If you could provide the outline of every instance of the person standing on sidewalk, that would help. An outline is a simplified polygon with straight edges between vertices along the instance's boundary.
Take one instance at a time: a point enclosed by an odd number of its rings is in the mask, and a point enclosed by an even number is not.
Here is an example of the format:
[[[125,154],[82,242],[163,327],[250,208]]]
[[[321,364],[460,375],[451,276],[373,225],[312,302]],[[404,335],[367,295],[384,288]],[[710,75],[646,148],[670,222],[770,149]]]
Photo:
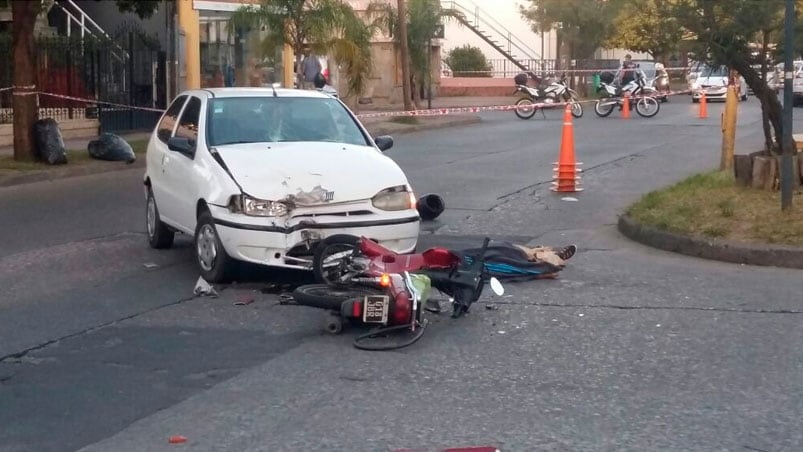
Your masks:
[[[301,88],[310,90],[315,89],[314,83],[316,75],[320,73],[322,69],[322,66],[318,58],[307,49],[304,52],[304,58],[302,61],[301,66],[303,82]]]

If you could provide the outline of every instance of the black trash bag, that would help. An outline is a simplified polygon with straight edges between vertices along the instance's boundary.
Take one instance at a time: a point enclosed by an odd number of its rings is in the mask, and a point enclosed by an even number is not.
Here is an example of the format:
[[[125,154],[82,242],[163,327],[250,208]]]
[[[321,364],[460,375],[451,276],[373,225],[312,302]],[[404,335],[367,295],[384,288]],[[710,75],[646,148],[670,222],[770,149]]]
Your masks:
[[[98,139],[89,142],[87,148],[89,155],[96,159],[110,161],[124,161],[128,163],[133,163],[136,159],[135,153],[129,144],[122,138],[114,134],[108,133],[103,133]]]
[[[436,194],[428,194],[419,198],[417,205],[417,209],[422,219],[428,221],[433,220],[439,216],[445,209],[445,202],[442,197]]]
[[[67,164],[67,158],[64,141],[57,122],[53,118],[39,119],[34,124],[34,137],[37,153],[40,159],[46,161],[49,165]]]

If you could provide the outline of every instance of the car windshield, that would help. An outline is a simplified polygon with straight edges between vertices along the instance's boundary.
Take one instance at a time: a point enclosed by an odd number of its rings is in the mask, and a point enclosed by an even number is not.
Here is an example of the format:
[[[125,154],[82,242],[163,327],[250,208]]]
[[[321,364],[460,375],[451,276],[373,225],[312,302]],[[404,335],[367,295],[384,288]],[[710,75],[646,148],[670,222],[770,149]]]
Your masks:
[[[209,103],[207,126],[207,139],[210,146],[219,146],[228,144],[270,142],[299,142],[303,141],[344,143],[364,146],[370,145],[367,138],[347,111],[337,100],[328,98],[288,97],[269,97],[228,97],[211,99]]]
[[[729,72],[727,66],[720,66],[716,67],[706,66],[703,70],[701,76],[704,77],[727,77]]]

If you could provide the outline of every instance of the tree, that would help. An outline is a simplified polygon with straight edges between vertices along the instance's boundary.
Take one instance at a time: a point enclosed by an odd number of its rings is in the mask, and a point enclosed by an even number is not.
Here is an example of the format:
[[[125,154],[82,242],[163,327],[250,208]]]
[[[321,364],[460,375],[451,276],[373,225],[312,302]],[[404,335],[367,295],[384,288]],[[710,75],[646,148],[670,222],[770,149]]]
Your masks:
[[[37,76],[34,41],[34,28],[37,17],[41,9],[41,3],[37,2],[21,0],[15,0],[11,2],[12,12],[12,50],[14,63],[14,83],[15,87],[12,97],[14,148],[14,160],[34,161],[36,157],[33,134],[33,127],[38,118],[38,103],[35,91],[37,83]]]
[[[38,108],[38,97],[35,92],[38,81],[34,29],[37,17],[42,11],[42,1],[14,0],[11,2],[12,12],[12,50],[14,65],[14,71],[13,76],[15,88],[12,99],[14,146],[14,159],[20,161],[31,161],[36,160],[36,154],[33,135],[33,125],[39,119]],[[131,11],[143,18],[150,17],[157,9],[162,0],[117,0],[116,4],[121,11]]]
[[[679,25],[677,19],[670,13],[674,0],[628,0],[622,7],[614,21],[612,35],[604,41],[604,46],[611,48],[622,48],[637,52],[647,52],[656,60],[665,62],[666,58],[673,52],[677,50],[683,36],[683,30]]]
[[[461,47],[457,47],[450,50],[444,60],[453,72],[453,75],[457,77],[466,76],[490,76],[492,68],[480,48],[466,44]]]
[[[349,4],[341,0],[262,0],[258,6],[250,5],[241,7],[232,16],[233,26],[245,29],[264,27],[266,34],[262,42],[263,52],[271,52],[279,46],[290,45],[296,56],[296,70],[299,86],[303,80],[300,71],[303,52],[308,47],[317,54],[331,54],[337,63],[343,66],[345,78],[348,82],[348,95],[360,96],[364,91],[371,72],[371,38],[376,28],[375,24],[364,22]]]
[[[724,65],[738,72],[752,90],[762,106],[762,113],[770,127],[765,127],[765,140],[769,151],[776,152],[782,149],[781,108],[777,94],[768,87],[766,80],[753,66],[766,65],[766,60],[760,51],[756,56],[751,51],[751,44],[757,37],[766,39],[770,34],[777,33],[781,26],[784,8],[784,0],[765,0],[758,2],[751,0],[729,0],[727,4],[710,0],[677,0],[671,12],[678,18],[678,23],[694,36],[690,43],[691,49],[701,60],[713,65]]]
[[[617,15],[623,0],[528,0],[529,6],[519,5],[520,15],[530,22],[534,31],[539,32],[543,31],[556,30],[559,55],[562,41],[569,45],[569,59],[589,59],[611,33],[613,20]]]

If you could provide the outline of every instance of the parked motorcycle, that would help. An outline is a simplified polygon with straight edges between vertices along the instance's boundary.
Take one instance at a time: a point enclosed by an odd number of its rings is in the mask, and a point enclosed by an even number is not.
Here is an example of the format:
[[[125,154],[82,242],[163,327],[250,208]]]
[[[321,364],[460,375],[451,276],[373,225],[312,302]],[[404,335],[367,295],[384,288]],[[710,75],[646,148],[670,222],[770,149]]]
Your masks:
[[[530,70],[526,73],[521,73],[514,77],[514,81],[516,84],[516,90],[514,94],[520,92],[524,94],[515,104],[518,108],[514,110],[517,116],[521,119],[529,119],[534,116],[538,108],[534,104],[542,103],[547,104],[554,104],[562,102],[572,103],[571,113],[576,118],[580,118],[583,114],[583,108],[578,95],[574,90],[568,87],[566,80],[566,74],[564,73],[560,80],[554,80],[547,85],[542,87],[544,81]],[[532,78],[536,83],[536,87],[531,87],[527,85],[528,77]]]
[[[653,88],[657,98],[662,102],[668,102],[668,96],[671,91],[668,74],[663,64],[659,62],[655,64],[655,69],[656,73],[654,78],[647,83],[647,87]]]
[[[613,84],[613,77],[610,73],[606,73],[607,77],[601,77],[600,84],[597,91],[602,93],[603,98],[599,99],[595,104],[595,113],[601,117],[606,117],[610,115],[617,106],[621,111],[625,101],[624,95],[628,94],[629,108],[635,107],[636,112],[641,116],[649,118],[655,116],[660,109],[660,104],[655,98],[654,90],[646,86],[646,76],[642,70],[638,70],[634,80],[629,82],[625,86],[619,87]]]
[[[331,311],[325,329],[334,334],[340,333],[345,325],[351,322],[379,326],[378,330],[370,332],[355,339],[354,345],[359,348],[376,350],[386,348],[365,344],[366,340],[392,331],[409,330],[412,339],[392,348],[410,345],[420,338],[427,324],[422,313],[432,287],[452,298],[452,318],[461,317],[480,296],[486,283],[490,284],[495,293],[501,295],[505,289],[497,279],[489,276],[483,259],[489,240],[485,239],[483,246],[469,261],[447,248],[435,247],[418,254],[398,254],[367,238],[341,234],[327,238],[318,245],[313,258],[313,272],[319,283],[300,286],[292,294],[298,304]]]

